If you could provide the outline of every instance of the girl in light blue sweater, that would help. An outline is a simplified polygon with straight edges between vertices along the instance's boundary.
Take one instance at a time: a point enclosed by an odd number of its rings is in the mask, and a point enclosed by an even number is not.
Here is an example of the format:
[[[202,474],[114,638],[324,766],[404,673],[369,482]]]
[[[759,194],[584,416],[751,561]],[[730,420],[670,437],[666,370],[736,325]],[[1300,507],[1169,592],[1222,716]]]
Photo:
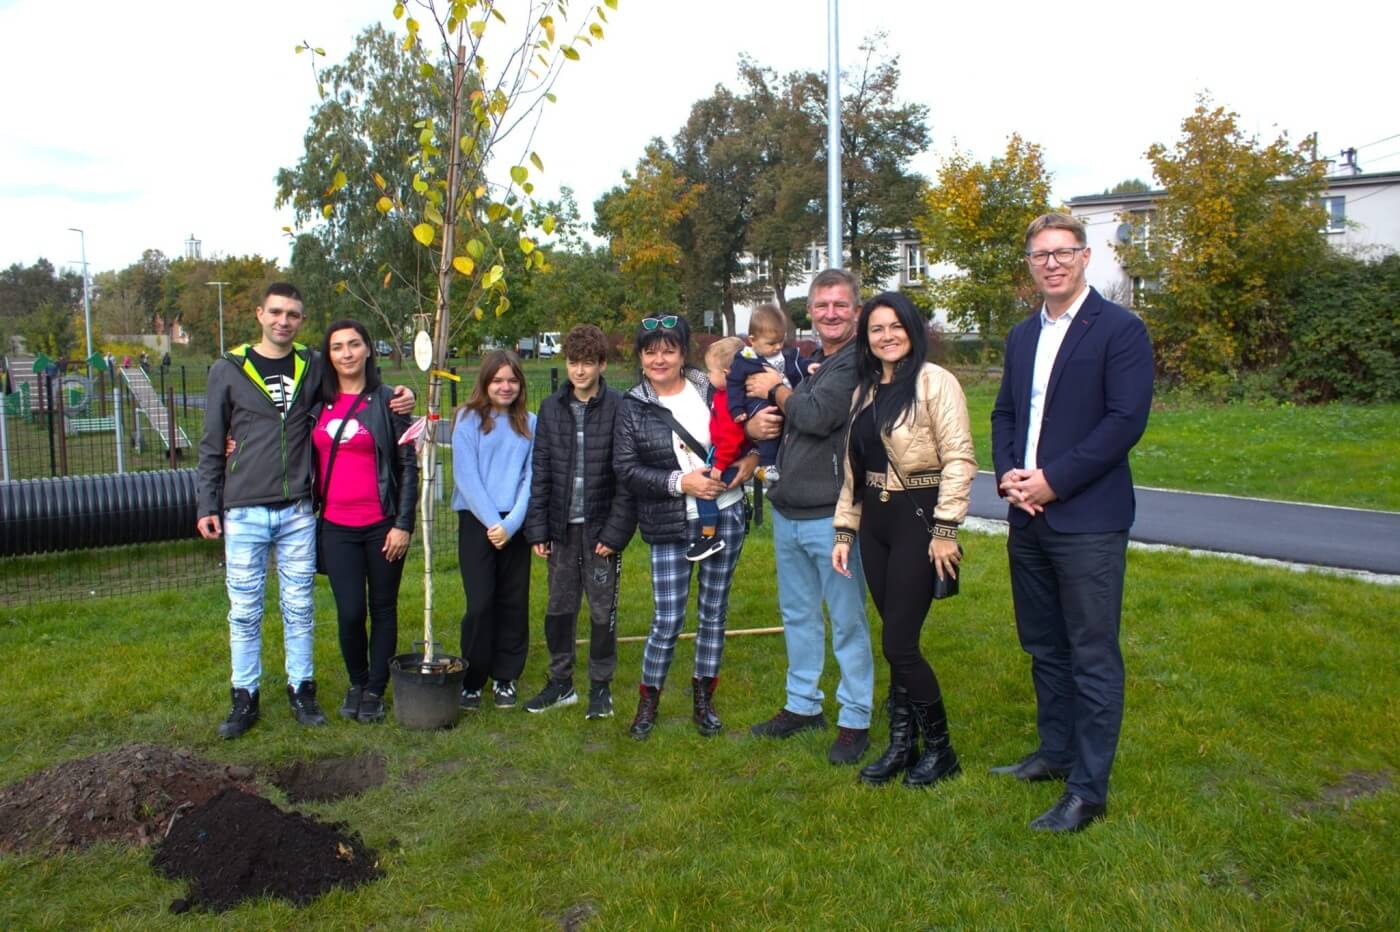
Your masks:
[[[459,517],[458,556],[467,605],[461,626],[461,652],[468,664],[460,705],[467,710],[480,709],[483,689],[488,679],[494,679],[493,699],[497,707],[513,707],[517,700],[516,682],[524,668],[528,647],[530,548],[521,530],[528,504],[535,416],[527,411],[525,383],[519,358],[512,352],[498,349],[485,355],[472,394],[457,414],[452,437],[454,489],[452,503]]]

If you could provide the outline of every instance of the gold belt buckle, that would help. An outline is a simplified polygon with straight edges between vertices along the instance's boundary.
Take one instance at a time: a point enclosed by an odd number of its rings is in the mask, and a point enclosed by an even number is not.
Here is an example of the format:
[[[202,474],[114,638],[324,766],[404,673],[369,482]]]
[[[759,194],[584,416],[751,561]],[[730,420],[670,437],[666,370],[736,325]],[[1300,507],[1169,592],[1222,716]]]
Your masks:
[[[879,492],[878,499],[883,503],[887,503],[890,499],[890,495],[888,491],[883,489]]]

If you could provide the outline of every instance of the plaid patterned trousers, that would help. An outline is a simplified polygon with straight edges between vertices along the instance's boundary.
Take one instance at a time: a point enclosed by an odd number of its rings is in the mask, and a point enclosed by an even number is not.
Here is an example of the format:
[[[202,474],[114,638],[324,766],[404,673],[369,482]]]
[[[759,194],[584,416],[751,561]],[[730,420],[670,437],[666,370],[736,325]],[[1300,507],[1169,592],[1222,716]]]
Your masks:
[[[699,519],[687,520],[687,539],[681,542],[653,544],[651,548],[651,571],[654,601],[653,624],[644,650],[642,683],[659,688],[664,684],[678,637],[684,625],[694,565],[685,556],[691,541],[701,533]],[[695,646],[695,677],[717,677],[722,656],[730,583],[742,550],[747,530],[743,501],[719,511],[717,535],[725,544],[723,549],[699,563],[698,625]]]

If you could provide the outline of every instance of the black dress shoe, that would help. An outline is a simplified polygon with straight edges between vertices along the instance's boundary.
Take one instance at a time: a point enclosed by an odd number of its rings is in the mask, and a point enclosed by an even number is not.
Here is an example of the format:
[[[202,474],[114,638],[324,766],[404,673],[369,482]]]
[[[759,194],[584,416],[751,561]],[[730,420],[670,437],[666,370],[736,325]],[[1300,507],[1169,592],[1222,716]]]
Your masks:
[[[1103,817],[1107,810],[1106,804],[1091,803],[1074,793],[1066,792],[1051,808],[1030,823],[1032,829],[1056,832],[1076,832],[1085,828],[1091,823]]]
[[[1070,767],[1059,767],[1051,765],[1037,752],[1033,752],[1017,763],[990,768],[989,772],[993,774],[1013,776],[1025,782],[1039,782],[1051,780],[1066,780],[1070,773]]]

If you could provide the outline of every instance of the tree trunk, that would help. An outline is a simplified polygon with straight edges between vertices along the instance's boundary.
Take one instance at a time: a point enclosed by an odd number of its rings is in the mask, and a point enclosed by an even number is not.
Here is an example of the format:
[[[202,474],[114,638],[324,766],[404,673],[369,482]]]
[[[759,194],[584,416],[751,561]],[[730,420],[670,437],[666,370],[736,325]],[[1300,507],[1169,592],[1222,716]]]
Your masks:
[[[723,288],[722,311],[724,322],[724,335],[729,336],[736,335],[736,326],[732,282],[726,281]]]

